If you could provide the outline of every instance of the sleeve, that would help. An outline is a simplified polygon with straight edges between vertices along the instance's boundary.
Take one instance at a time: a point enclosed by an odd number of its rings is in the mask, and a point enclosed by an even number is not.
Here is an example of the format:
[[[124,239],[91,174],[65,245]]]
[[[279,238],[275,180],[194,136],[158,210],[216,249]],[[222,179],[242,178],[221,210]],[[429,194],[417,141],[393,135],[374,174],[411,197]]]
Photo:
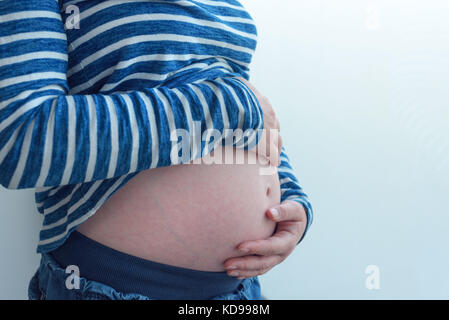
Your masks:
[[[278,169],[278,174],[280,183],[281,191],[281,202],[287,200],[291,200],[295,201],[299,203],[304,207],[306,214],[307,218],[307,222],[305,231],[301,238],[298,242],[298,244],[302,241],[310,227],[312,223],[313,217],[313,210],[307,196],[303,191],[295,175],[295,173],[291,165],[284,146],[283,145],[281,153],[281,163]]]
[[[24,1],[0,1],[0,184],[6,188],[17,189],[58,186],[112,178],[152,168],[185,163],[205,155],[212,150],[200,138],[201,152],[192,152],[179,163],[179,158],[170,156],[179,152],[179,143],[172,136],[175,131],[182,130],[192,135],[212,129],[220,134],[213,138],[224,139],[227,131],[238,129],[255,132],[263,128],[263,116],[259,103],[244,83],[233,77],[220,78],[172,87],[160,87],[112,94],[70,95],[66,76],[68,60],[66,34],[56,0]],[[247,148],[249,144],[236,140],[234,145]],[[249,136],[257,140],[258,135]],[[247,134],[243,139],[251,140]]]

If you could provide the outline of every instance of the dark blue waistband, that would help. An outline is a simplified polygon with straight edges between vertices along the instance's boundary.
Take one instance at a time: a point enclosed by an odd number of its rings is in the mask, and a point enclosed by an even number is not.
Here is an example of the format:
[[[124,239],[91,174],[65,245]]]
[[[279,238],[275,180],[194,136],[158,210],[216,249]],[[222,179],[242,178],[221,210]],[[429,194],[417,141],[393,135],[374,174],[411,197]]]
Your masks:
[[[108,247],[85,236],[75,230],[62,246],[51,252],[55,260],[64,268],[71,264],[79,267],[81,277],[108,285],[120,292],[127,293],[136,293],[156,299],[209,299],[215,296],[233,292],[238,288],[242,281],[233,277],[228,276],[225,272],[212,272],[187,269],[155,262],[130,255]]]

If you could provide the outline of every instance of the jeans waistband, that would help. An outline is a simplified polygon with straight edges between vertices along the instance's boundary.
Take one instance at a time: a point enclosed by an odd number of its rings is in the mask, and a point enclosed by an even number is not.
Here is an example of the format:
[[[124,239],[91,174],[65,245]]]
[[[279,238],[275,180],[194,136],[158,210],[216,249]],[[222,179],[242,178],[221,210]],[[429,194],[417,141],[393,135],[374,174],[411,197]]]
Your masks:
[[[70,265],[75,265],[79,268],[81,277],[108,285],[113,288],[124,293],[136,293],[156,299],[209,299],[215,296],[232,292],[237,290],[242,281],[233,277],[228,276],[226,272],[216,272],[193,270],[160,263],[144,259],[121,252],[93,240],[74,230],[63,245],[50,253],[57,262],[64,268]]]

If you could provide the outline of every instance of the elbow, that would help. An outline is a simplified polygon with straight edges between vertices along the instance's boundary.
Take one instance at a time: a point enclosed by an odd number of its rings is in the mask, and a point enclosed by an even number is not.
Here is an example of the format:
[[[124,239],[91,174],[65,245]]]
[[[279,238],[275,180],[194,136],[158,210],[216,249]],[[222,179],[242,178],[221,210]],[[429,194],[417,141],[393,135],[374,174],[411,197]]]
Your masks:
[[[42,137],[37,136],[36,132],[41,135],[43,131],[48,130],[48,127],[43,127],[40,119],[43,112],[47,113],[49,109],[54,113],[54,108],[48,107],[48,104],[53,107],[58,98],[49,99],[47,96],[46,99],[36,99],[22,103],[16,103],[11,114],[3,116],[3,110],[0,110],[0,118],[4,119],[0,124],[0,184],[3,188],[14,190],[32,188],[36,187],[36,183],[38,179],[40,162],[42,157],[40,148]]]

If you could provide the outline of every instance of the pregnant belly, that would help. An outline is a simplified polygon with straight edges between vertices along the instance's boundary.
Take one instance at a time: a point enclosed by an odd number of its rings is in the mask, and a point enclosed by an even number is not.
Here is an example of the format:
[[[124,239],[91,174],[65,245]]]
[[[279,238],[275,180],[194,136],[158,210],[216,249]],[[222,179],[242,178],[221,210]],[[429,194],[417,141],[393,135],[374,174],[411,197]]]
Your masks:
[[[260,174],[267,167],[258,163],[254,152],[233,149],[234,153],[247,160],[242,164],[189,164],[158,168],[140,172],[124,186],[120,189],[90,218],[78,227],[78,231],[99,242],[120,251],[149,260],[185,268],[208,271],[224,271],[223,262],[228,258],[242,255],[235,248],[241,241],[267,238],[272,234],[276,224],[266,217],[266,210],[280,201],[280,188],[277,171],[272,169],[270,174]],[[214,153],[202,160],[210,160]],[[215,154],[224,150],[218,147]]]

